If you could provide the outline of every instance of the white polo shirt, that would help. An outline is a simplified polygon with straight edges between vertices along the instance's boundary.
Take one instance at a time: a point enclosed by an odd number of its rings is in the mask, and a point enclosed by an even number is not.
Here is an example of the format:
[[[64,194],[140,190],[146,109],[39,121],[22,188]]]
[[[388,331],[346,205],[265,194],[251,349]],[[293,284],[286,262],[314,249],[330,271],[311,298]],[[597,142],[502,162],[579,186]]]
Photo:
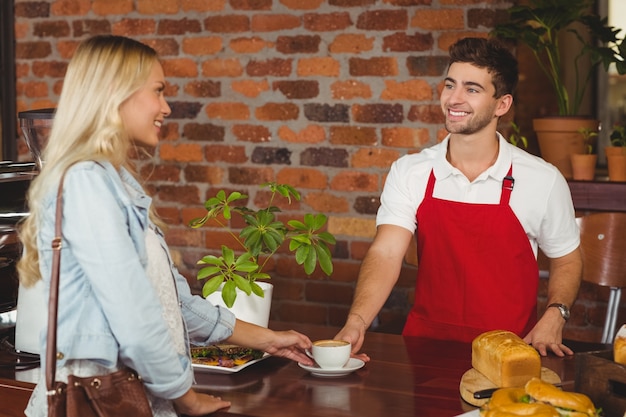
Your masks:
[[[575,220],[575,214],[568,184],[556,167],[533,155],[508,143],[499,133],[499,155],[495,163],[471,182],[456,168],[449,163],[446,158],[449,136],[440,143],[415,154],[405,155],[392,164],[381,197],[381,202],[376,221],[377,225],[388,224],[400,226],[414,233],[416,229],[416,212],[423,199],[430,172],[433,168],[436,179],[433,196],[440,199],[470,203],[499,204],[503,180],[512,164],[512,175],[515,180],[510,202],[511,207],[524,229],[536,256],[538,246],[550,258],[565,256],[578,247],[580,240],[579,228]]]

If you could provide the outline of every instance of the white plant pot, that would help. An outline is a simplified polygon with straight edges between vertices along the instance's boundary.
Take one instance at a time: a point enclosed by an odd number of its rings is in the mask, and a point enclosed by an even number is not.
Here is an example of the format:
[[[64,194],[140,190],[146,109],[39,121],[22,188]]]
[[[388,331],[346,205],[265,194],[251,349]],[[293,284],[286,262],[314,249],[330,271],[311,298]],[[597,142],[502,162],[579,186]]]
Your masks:
[[[264,290],[264,297],[262,298],[254,294],[247,296],[241,289],[236,289],[237,296],[232,308],[227,308],[222,298],[221,287],[215,292],[205,298],[214,305],[219,305],[233,312],[238,319],[258,325],[262,327],[268,327],[273,289],[273,285],[265,282],[256,282]]]

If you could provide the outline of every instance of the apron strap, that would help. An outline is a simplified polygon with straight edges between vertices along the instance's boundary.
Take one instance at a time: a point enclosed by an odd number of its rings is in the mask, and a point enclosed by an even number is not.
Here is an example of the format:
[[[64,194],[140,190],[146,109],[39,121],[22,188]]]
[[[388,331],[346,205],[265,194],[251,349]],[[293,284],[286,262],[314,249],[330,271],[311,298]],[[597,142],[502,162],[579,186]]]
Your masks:
[[[512,163],[507,174],[504,178],[502,182],[502,190],[500,202],[501,205],[508,205],[509,203],[511,193],[513,189],[515,180],[512,176]]]
[[[430,198],[432,197],[435,183],[434,169],[431,169],[430,173],[429,178],[425,192],[424,198]]]

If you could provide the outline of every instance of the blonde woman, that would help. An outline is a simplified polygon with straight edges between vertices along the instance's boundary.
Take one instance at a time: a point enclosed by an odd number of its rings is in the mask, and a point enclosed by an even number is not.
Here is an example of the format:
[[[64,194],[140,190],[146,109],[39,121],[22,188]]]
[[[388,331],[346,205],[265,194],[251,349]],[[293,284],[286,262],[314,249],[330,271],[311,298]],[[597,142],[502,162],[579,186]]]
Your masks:
[[[22,285],[32,285],[41,278],[48,289],[51,270],[51,242],[54,235],[55,209],[54,204],[61,175],[66,171],[63,190],[63,243],[59,293],[57,351],[63,355],[57,362],[57,380],[66,380],[68,374],[86,376],[112,372],[124,366],[135,369],[143,379],[155,416],[203,415],[231,405],[218,397],[197,393],[192,389],[193,373],[188,348],[189,341],[201,345],[225,341],[258,349],[307,364],[313,364],[304,352],[312,344],[307,337],[294,331],[276,332],[237,320],[229,311],[209,304],[206,300],[192,295],[185,279],[174,267],[149,196],[132,173],[128,150],[137,146],[156,147],[163,122],[171,111],[164,98],[165,79],[156,52],[144,44],[120,36],[99,36],[83,41],[69,65],[48,143],[43,153],[44,166],[29,190],[28,199],[31,214],[21,227],[20,236],[26,249],[18,267]],[[43,374],[25,411],[28,417],[43,417],[48,415]],[[46,339],[44,333],[41,337],[43,353]]]

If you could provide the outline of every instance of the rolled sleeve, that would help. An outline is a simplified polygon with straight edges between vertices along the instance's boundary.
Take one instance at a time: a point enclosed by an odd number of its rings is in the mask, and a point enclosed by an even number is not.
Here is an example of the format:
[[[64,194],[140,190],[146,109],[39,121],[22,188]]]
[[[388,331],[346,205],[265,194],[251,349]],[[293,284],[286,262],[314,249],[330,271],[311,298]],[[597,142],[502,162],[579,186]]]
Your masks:
[[[177,277],[176,281],[182,308],[183,314],[191,342],[198,345],[204,345],[216,343],[230,337],[233,332],[236,320],[235,315],[230,311],[220,306],[215,306],[205,299],[197,295],[192,294],[186,280],[181,274],[177,273]]]

